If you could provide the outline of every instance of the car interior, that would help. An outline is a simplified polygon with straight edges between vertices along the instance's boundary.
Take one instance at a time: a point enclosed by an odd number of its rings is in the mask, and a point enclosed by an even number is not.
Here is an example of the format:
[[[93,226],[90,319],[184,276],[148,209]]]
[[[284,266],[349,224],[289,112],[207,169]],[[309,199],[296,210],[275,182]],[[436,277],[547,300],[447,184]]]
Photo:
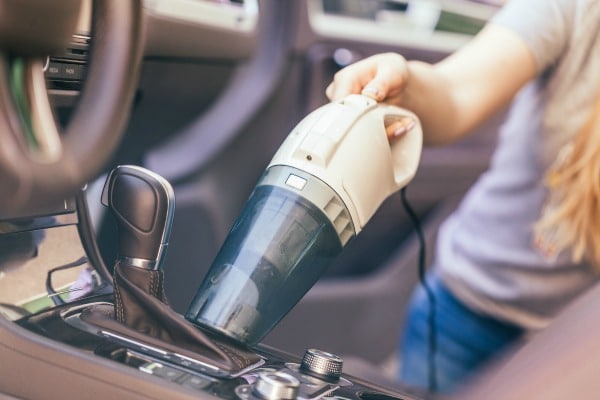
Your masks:
[[[499,113],[466,139],[449,147],[423,148],[416,174],[405,189],[411,209],[405,208],[399,191],[386,198],[363,229],[332,262],[314,284],[258,343],[241,347],[224,337],[198,329],[184,319],[211,265],[278,148],[306,115],[328,103],[324,90],[339,69],[374,53],[398,52],[409,58],[435,63],[469,41],[497,11],[501,2],[467,0],[158,0],[22,0],[18,2],[0,1],[0,97],[0,398],[15,399],[156,399],[163,398],[388,400],[446,398],[402,385],[396,381],[398,341],[408,298],[434,255],[436,230],[488,164],[504,113]],[[566,311],[549,329],[484,370],[453,399],[536,399],[593,398],[600,361],[594,308],[600,294],[593,290]],[[165,194],[150,206],[158,209],[158,243],[151,243],[161,274],[142,276],[126,269],[120,256],[126,247],[145,252],[145,238],[129,232],[130,223],[155,224],[146,220],[146,190]],[[142,322],[156,335],[125,325]]]

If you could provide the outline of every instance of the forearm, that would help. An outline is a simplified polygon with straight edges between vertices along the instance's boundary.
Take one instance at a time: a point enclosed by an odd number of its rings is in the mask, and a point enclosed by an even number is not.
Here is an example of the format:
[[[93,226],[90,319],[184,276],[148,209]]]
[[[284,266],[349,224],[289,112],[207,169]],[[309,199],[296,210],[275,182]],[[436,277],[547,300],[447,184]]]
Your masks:
[[[416,61],[408,61],[399,54],[391,53],[378,54],[357,62],[337,72],[332,83],[326,89],[327,96],[332,100],[340,99],[349,94],[362,93],[378,101],[397,105],[413,111],[420,119],[424,129],[424,140],[426,145],[440,145],[454,142],[462,138],[474,128],[509,103],[518,90],[538,72],[533,56],[521,38],[507,28],[489,25],[468,44],[438,64],[432,65]],[[401,133],[393,123],[388,134],[392,137]]]
[[[488,26],[477,38],[454,54],[437,64],[432,65],[416,61],[408,61],[406,84],[399,104],[413,111],[420,117],[424,130],[424,140],[427,145],[440,145],[454,142],[462,138],[480,124],[509,103],[520,88],[536,75],[537,68],[530,52],[521,39],[512,32],[502,27]]]
[[[423,128],[425,145],[441,145],[454,142],[462,137],[465,130],[461,121],[461,111],[454,100],[451,82],[432,65],[417,61],[408,61],[408,77],[405,89],[400,100],[400,106],[409,109],[419,117]]]

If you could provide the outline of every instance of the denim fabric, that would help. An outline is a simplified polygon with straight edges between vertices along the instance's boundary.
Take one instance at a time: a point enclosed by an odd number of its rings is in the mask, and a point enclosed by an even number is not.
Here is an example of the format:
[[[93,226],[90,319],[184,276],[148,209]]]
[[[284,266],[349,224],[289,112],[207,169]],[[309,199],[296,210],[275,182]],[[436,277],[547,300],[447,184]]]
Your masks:
[[[434,295],[435,313],[434,333],[436,338],[435,367],[436,388],[429,387],[429,364],[430,302],[424,287],[420,284],[413,294],[407,312],[405,331],[401,337],[400,350],[401,365],[399,378],[404,384],[434,392],[448,393],[454,391],[473,372],[501,350],[521,337],[524,332],[521,328],[475,313],[467,308],[449,292],[435,274],[429,274],[427,278],[428,285]]]

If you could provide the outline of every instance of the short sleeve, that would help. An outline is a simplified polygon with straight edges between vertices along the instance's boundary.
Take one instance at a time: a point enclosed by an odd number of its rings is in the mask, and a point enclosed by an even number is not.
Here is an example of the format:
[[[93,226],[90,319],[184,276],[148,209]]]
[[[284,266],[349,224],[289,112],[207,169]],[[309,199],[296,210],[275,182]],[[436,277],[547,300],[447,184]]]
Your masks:
[[[517,33],[524,41],[531,51],[540,71],[544,70],[555,63],[566,50],[573,30],[575,11],[577,0],[508,0],[505,6],[491,19],[491,23],[506,27]]]

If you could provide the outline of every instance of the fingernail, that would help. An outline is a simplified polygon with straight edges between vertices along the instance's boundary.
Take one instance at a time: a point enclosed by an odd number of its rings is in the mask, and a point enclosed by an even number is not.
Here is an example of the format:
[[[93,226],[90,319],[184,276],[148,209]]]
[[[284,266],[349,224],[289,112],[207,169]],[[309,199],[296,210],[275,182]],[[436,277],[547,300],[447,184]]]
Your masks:
[[[403,135],[408,130],[403,126],[402,126],[398,128],[393,132],[393,136],[396,137]]]
[[[362,94],[367,95],[372,97],[376,97],[379,93],[379,89],[377,87],[373,86],[367,86],[362,90]]]
[[[405,124],[401,124],[393,133],[394,137],[396,137],[402,135],[411,130],[415,125],[415,121],[411,119]]]

